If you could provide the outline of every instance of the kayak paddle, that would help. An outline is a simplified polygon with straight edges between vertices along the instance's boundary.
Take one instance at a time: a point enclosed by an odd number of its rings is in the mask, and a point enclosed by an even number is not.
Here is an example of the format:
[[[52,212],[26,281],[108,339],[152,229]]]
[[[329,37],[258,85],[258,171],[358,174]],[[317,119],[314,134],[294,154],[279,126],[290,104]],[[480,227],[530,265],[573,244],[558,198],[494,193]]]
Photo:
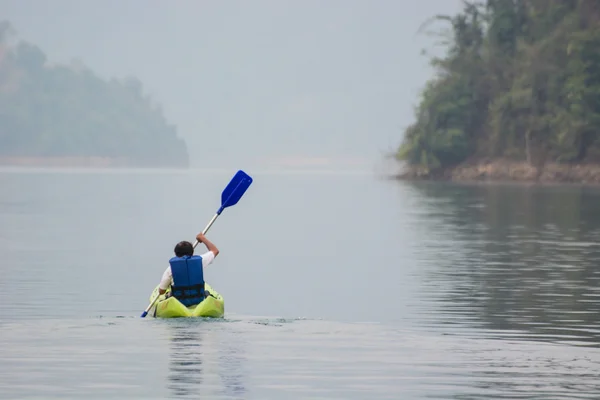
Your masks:
[[[202,234],[206,234],[219,215],[223,212],[225,208],[236,205],[253,181],[253,179],[243,171],[239,170],[224,189],[221,196],[221,205],[217,211],[202,232]],[[154,305],[160,296],[158,294],[141,315],[141,319],[147,315],[149,311]],[[199,242],[196,240],[193,246],[195,249]]]

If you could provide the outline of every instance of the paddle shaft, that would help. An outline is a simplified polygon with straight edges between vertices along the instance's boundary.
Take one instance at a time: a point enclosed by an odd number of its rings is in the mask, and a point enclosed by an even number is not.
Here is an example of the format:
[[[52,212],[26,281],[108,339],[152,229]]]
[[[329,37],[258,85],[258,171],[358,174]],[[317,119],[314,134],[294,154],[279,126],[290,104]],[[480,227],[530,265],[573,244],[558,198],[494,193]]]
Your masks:
[[[202,232],[203,235],[206,234],[212,225],[216,220],[219,215],[219,213],[216,213],[209,222]],[[199,243],[198,240],[196,240],[193,246],[194,248],[194,250]]]

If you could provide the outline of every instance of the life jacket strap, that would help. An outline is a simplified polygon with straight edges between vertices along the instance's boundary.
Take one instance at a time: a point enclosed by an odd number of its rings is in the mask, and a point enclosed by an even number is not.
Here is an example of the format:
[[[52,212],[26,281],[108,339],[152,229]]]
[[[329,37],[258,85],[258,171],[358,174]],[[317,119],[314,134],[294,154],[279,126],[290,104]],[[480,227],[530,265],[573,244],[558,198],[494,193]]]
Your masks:
[[[179,300],[194,299],[199,298],[205,298],[205,284],[198,284],[196,285],[178,287],[172,286],[172,295]]]

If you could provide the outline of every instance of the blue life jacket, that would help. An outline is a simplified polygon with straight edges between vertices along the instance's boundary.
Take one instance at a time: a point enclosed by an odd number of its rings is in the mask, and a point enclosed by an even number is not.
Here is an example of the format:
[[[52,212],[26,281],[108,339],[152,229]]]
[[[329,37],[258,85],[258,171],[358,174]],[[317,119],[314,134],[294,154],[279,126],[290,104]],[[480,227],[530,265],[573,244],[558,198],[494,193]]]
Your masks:
[[[200,303],[205,298],[203,272],[202,257],[197,255],[192,256],[174,257],[169,260],[173,280],[171,290],[172,295],[180,301],[186,307]]]

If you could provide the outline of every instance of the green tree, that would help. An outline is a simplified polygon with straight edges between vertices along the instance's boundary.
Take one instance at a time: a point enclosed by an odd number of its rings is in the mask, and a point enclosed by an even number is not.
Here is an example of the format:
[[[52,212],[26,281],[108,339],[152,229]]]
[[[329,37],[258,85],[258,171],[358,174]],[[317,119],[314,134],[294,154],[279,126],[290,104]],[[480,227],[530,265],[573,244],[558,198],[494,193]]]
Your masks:
[[[546,162],[577,162],[600,159],[600,145],[597,133],[600,127],[600,3],[595,0],[488,0],[484,2],[464,2],[464,10],[456,16],[438,16],[433,19],[450,23],[451,34],[446,36],[446,55],[431,60],[437,75],[427,84],[417,108],[415,121],[406,131],[396,157],[431,171],[441,170],[469,159],[488,158],[508,158],[527,161],[533,165],[542,165]]]

